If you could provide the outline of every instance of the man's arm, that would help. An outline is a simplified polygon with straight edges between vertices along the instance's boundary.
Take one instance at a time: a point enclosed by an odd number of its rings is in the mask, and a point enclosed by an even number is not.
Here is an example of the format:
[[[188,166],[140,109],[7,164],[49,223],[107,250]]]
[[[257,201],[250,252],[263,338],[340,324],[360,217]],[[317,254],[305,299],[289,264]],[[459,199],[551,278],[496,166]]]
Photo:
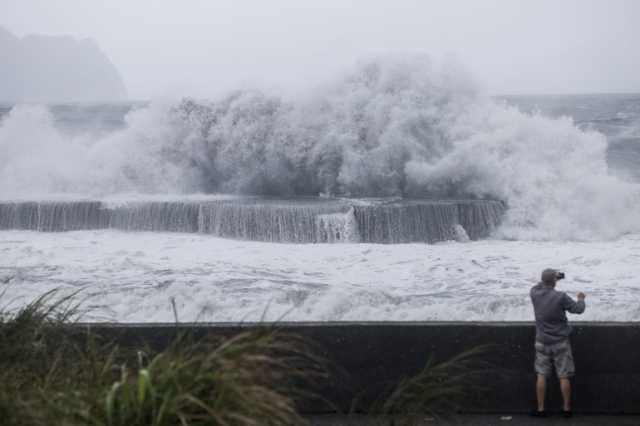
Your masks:
[[[564,293],[562,301],[563,307],[568,312],[575,314],[580,314],[584,312],[586,306],[584,300],[584,293],[579,293],[577,302],[572,299],[571,297]]]

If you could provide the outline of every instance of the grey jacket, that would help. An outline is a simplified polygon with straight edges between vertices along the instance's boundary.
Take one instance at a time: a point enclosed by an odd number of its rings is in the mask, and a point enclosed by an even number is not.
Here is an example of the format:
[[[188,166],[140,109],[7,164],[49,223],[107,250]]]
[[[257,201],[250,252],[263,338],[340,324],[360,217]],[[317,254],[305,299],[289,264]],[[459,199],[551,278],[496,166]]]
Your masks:
[[[571,332],[571,327],[569,326],[565,311],[576,314],[580,314],[584,312],[585,308],[585,304],[584,300],[576,302],[564,292],[556,291],[554,287],[539,283],[531,288],[530,295],[534,308],[536,323],[536,341],[545,344],[551,344],[560,342],[568,338]]]

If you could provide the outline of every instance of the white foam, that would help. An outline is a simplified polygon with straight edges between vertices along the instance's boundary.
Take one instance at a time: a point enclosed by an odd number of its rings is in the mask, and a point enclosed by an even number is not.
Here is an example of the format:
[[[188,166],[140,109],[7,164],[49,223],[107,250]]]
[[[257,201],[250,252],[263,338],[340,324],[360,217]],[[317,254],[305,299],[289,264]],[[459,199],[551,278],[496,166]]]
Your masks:
[[[127,193],[159,194],[236,193],[286,196],[327,194],[351,197],[387,197],[400,196],[463,197],[468,195],[502,199],[510,208],[498,235],[506,239],[589,240],[614,239],[627,233],[640,232],[640,185],[626,182],[610,173],[606,162],[607,140],[599,133],[581,130],[568,118],[550,119],[537,114],[527,114],[477,94],[463,73],[451,68],[440,69],[423,56],[394,55],[362,62],[353,71],[322,91],[295,103],[256,92],[238,92],[209,104],[188,101],[175,105],[156,104],[128,113],[126,128],[95,140],[89,137],[66,138],[56,128],[49,112],[43,107],[26,106],[14,108],[0,124],[0,197],[9,198],[32,194],[77,193],[90,197]]]
[[[353,206],[345,213],[339,213],[321,214],[316,217],[316,222],[317,234],[322,234],[327,236],[327,242],[332,243],[340,242],[357,243],[360,241],[360,237],[358,229],[358,224],[355,215]]]
[[[5,291],[2,302],[17,307],[53,288],[61,288],[63,292],[79,290],[88,298],[86,305],[93,308],[92,318],[128,322],[173,321],[170,298],[176,299],[181,320],[231,321],[260,320],[266,309],[266,319],[337,321],[453,320],[472,321],[533,320],[528,292],[544,267],[564,268],[568,277],[558,287],[573,296],[579,291],[587,292],[587,310],[583,316],[572,316],[571,320],[622,321],[640,321],[639,283],[640,234],[628,235],[616,241],[586,242],[480,241],[466,243],[378,245],[373,244],[307,245],[277,244],[227,240],[194,234],[132,233],[113,231],[46,233],[3,230],[0,234],[0,292]]]

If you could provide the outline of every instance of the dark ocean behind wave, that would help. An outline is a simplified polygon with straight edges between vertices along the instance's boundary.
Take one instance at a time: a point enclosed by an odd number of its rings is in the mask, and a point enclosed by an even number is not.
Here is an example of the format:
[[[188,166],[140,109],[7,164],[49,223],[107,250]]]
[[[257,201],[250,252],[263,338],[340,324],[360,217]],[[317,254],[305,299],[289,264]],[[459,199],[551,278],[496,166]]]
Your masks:
[[[579,95],[510,96],[500,98],[526,112],[532,113],[538,111],[547,116],[556,118],[563,116],[570,116],[576,125],[583,130],[595,130],[604,134],[609,142],[607,153],[608,163],[614,173],[623,174],[636,180],[640,180],[640,94],[585,94]]]

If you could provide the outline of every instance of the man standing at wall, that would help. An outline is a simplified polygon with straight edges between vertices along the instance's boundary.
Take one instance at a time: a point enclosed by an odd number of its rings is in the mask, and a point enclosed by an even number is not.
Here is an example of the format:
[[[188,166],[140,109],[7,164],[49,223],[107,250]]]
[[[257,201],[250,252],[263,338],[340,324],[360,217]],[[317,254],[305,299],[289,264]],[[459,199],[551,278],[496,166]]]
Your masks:
[[[535,359],[535,370],[537,375],[536,390],[538,407],[531,414],[537,417],[546,417],[545,404],[546,380],[551,374],[553,364],[559,379],[563,400],[563,415],[571,418],[571,384],[569,379],[574,375],[575,370],[569,337],[571,330],[566,316],[566,312],[577,314],[583,313],[585,309],[585,294],[581,292],[577,295],[578,301],[576,302],[564,292],[560,292],[555,289],[557,281],[564,278],[564,273],[551,269],[545,269],[541,276],[541,282],[531,288],[530,295],[534,308],[536,324]]]

